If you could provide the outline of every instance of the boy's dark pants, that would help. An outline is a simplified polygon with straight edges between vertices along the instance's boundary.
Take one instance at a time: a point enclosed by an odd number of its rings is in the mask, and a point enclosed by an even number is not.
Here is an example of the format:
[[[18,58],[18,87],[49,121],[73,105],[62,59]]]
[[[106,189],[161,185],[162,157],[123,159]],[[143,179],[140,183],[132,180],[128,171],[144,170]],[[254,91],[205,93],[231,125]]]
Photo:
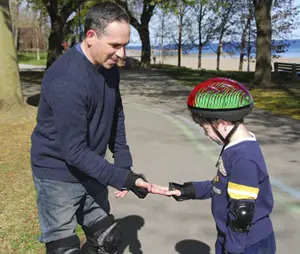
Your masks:
[[[242,253],[245,254],[275,254],[276,252],[276,246],[274,232],[272,232],[269,236],[263,239],[257,243],[253,245],[246,247],[244,252]],[[224,254],[227,252],[225,252],[223,244],[217,240],[215,246],[215,253],[218,254]]]

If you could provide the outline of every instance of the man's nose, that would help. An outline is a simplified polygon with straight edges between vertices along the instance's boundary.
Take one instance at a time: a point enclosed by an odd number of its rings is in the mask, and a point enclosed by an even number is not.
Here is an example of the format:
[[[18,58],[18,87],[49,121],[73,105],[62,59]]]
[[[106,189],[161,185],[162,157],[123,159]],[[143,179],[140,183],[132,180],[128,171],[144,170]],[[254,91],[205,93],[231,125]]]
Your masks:
[[[124,59],[126,56],[126,54],[125,47],[121,47],[121,48],[117,50],[116,54],[118,58]]]

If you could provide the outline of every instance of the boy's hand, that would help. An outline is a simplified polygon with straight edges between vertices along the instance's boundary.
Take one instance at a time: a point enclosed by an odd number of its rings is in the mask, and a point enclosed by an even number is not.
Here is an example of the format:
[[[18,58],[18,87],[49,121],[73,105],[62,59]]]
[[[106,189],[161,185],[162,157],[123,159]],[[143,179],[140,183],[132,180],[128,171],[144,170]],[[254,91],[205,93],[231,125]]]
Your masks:
[[[177,196],[178,197],[182,195],[181,191],[177,189],[175,190],[171,190],[167,192],[167,195],[170,196]]]
[[[191,199],[195,199],[195,189],[192,183],[193,182],[187,182],[182,185],[183,184],[173,183],[175,182],[170,182],[169,185],[169,190],[171,190],[167,193],[175,193],[172,195],[176,201],[181,201]]]

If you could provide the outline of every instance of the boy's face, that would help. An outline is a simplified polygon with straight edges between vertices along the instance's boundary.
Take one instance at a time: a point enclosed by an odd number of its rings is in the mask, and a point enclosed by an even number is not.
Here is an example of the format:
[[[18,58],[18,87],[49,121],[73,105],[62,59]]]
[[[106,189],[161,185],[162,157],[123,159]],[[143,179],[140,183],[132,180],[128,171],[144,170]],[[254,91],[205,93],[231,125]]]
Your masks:
[[[206,136],[210,139],[215,142],[219,145],[223,145],[223,143],[222,141],[215,132],[211,124],[209,123],[200,123],[202,124],[198,124],[202,127],[204,131]],[[221,123],[213,123],[215,128],[219,131],[222,136],[224,136],[223,133],[224,133],[224,129]]]

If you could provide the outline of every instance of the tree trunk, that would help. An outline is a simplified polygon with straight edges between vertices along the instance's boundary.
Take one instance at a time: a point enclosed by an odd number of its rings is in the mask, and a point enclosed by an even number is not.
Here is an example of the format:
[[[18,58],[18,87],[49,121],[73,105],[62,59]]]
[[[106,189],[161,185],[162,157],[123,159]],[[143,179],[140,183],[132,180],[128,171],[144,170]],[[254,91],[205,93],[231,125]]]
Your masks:
[[[121,5],[127,12],[130,18],[130,24],[138,31],[142,44],[141,61],[141,65],[143,68],[147,68],[150,66],[151,56],[151,51],[149,27],[149,23],[150,21],[157,3],[154,2],[156,1],[147,0],[141,1],[143,4],[143,10],[141,15],[140,22],[137,20],[129,9],[128,2],[130,1],[116,0],[115,1],[115,2]]]
[[[239,67],[239,71],[243,71],[243,64],[245,53],[246,39],[248,27],[248,20],[244,27],[241,38],[240,56]]]
[[[42,0],[44,5],[47,9],[50,17],[51,23],[51,31],[48,40],[48,45],[47,66],[45,67],[49,68],[52,63],[61,55],[63,51],[63,47],[62,45],[64,37],[64,29],[66,25],[68,19],[71,14],[82,4],[87,0],[79,0],[61,1],[66,3],[64,5],[60,4],[56,1],[48,0]]]
[[[217,51],[217,65],[216,70],[220,70],[220,57],[222,53],[222,41],[219,41]]]
[[[144,68],[149,68],[150,65],[151,53],[150,36],[148,26],[145,26],[141,28],[143,29],[139,29],[139,33],[142,44],[141,61],[141,67]]]
[[[159,63],[162,64],[163,64],[163,56],[164,40],[164,30],[165,24],[164,17],[162,17],[162,24],[161,31],[160,46],[160,59]]]
[[[198,69],[201,69],[202,65],[202,52],[203,46],[200,44],[199,43],[198,50]]]
[[[255,8],[255,14],[257,30],[256,49],[256,68],[254,78],[254,85],[262,87],[270,87],[271,85],[271,36],[272,32],[271,31],[271,17],[270,12],[272,4],[272,0],[253,0]]]
[[[201,69],[202,61],[202,46],[203,48],[202,43],[202,21],[201,17],[202,13],[202,4],[200,4],[200,9],[198,18],[197,22],[198,20],[198,37],[199,35],[198,42],[198,69]]]
[[[46,68],[48,69],[52,64],[62,53],[62,48],[63,36],[63,32],[64,24],[58,20],[56,20],[52,22],[50,35],[49,36],[48,41],[49,49],[48,47],[47,63]]]
[[[18,66],[16,52],[14,46],[14,39],[12,31],[11,18],[9,8],[9,0],[0,0],[0,60],[1,58],[0,65],[0,108],[15,106],[22,106],[23,102],[23,96],[21,91],[21,87]]]
[[[178,62],[177,66],[179,67],[181,66],[181,62],[182,48],[182,23],[180,23],[179,26],[178,41]]]

